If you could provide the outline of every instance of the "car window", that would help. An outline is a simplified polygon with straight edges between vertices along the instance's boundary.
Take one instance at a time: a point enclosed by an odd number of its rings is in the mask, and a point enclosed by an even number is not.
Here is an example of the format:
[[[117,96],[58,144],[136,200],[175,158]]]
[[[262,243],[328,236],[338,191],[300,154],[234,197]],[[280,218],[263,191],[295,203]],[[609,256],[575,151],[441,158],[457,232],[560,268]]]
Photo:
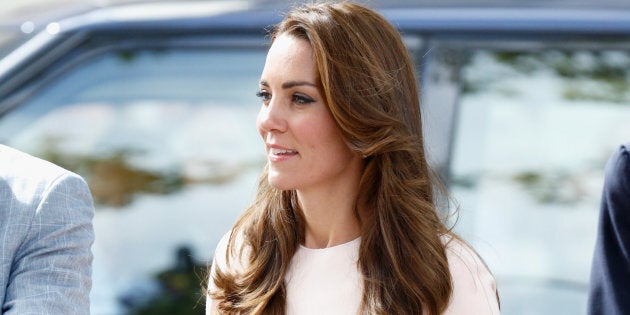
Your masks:
[[[605,163],[615,148],[630,138],[630,90],[629,79],[630,53],[622,49],[583,47],[578,45],[573,49],[555,47],[532,49],[471,49],[460,46],[436,45],[432,60],[447,70],[442,75],[458,90],[449,168],[449,187],[459,207],[459,214],[455,229],[479,251],[496,276],[502,300],[502,314],[585,314],[590,267],[595,239]]]
[[[151,309],[151,296],[166,301],[169,296],[186,293],[191,297],[186,309],[198,303],[200,284],[206,263],[210,261],[215,245],[252,199],[256,183],[265,161],[264,151],[255,126],[259,103],[255,95],[265,54],[263,49],[191,49],[157,49],[109,50],[72,65],[26,102],[0,119],[0,134],[3,142],[80,173],[89,182],[96,204],[93,285],[91,298],[93,314],[117,314]],[[185,283],[172,275],[193,265],[199,266]]]

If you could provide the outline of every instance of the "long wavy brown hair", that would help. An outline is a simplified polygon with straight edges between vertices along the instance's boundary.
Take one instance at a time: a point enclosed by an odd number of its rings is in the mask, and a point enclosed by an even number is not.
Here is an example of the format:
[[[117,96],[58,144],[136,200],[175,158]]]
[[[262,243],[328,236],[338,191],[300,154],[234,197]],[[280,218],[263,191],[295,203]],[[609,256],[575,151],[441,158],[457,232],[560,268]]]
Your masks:
[[[439,314],[446,308],[452,291],[451,279],[442,236],[450,233],[441,220],[434,201],[434,184],[424,153],[418,88],[414,68],[400,35],[392,25],[374,11],[353,3],[344,2],[307,5],[292,10],[271,34],[272,41],[283,33],[309,42],[313,50],[315,64],[328,107],[350,148],[364,157],[364,167],[360,183],[360,191],[355,203],[355,212],[361,223],[361,243],[359,253],[358,269],[363,278],[363,296],[360,312],[366,314]],[[266,167],[260,179],[256,199],[235,224],[228,245],[226,270],[216,269],[213,281],[216,289],[210,292],[219,312],[229,314],[284,314],[286,291],[284,277],[293,256],[304,237],[303,220],[295,191],[282,191],[269,186]],[[239,261],[240,269],[229,267]]]

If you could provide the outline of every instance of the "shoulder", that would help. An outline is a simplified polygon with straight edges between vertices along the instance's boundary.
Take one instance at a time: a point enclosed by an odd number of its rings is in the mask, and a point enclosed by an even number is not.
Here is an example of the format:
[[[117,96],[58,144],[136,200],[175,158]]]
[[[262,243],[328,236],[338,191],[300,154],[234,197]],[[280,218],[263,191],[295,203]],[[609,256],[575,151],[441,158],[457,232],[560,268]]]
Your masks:
[[[616,151],[614,151],[606,165],[605,174],[605,187],[613,191],[630,193],[630,143],[619,146]]]
[[[3,177],[32,177],[41,179],[59,176],[61,174],[68,173],[70,172],[54,164],[7,146],[0,144],[0,164],[12,166],[8,168],[4,167],[0,169],[0,175]]]
[[[225,233],[219,242],[215,250],[212,267],[213,271],[217,268],[223,272],[238,272],[244,270],[244,257],[248,257],[246,255],[245,248],[243,248],[244,240],[244,236],[240,233],[234,233],[232,229],[229,232]]]
[[[215,249],[213,261],[213,267],[217,267],[217,266],[222,269],[225,267],[227,258],[227,251],[229,240],[232,231],[228,231],[230,232],[225,233],[218,243]]]
[[[77,186],[81,187],[86,185],[81,177],[52,163],[6,146],[0,144],[0,165],[4,166],[0,170],[1,190],[12,189],[18,198],[21,195],[38,195],[45,194],[45,190],[52,186],[60,183],[64,185]]]
[[[49,203],[50,198],[72,204],[78,200],[81,205],[86,204],[86,208],[91,208],[92,201],[87,184],[80,176],[51,163],[6,146],[0,145],[0,168],[0,194],[5,197],[0,199],[0,203],[18,201],[20,203],[11,203],[21,205],[22,212],[33,211],[45,203],[48,208],[55,207],[56,203]]]
[[[52,312],[62,314],[86,313],[89,309],[89,297],[92,256],[90,248],[94,240],[94,235],[91,221],[94,209],[87,184],[77,175],[53,164],[5,146],[0,145],[0,222],[0,228],[8,236],[0,247],[1,254],[10,259],[11,273],[7,275],[10,283],[4,296],[5,305],[10,305],[12,311],[20,314],[43,307]]]
[[[0,144],[0,201],[0,229],[13,229],[22,233],[28,232],[34,242],[48,233],[52,234],[64,230],[79,227],[84,231],[91,233],[91,223],[94,213],[94,207],[91,194],[86,182],[78,175],[49,162]],[[73,234],[84,234],[73,230],[67,232]],[[31,226],[26,230],[24,226]]]
[[[446,250],[449,267],[452,279],[453,289],[450,302],[446,312],[443,314],[499,314],[499,306],[496,283],[494,277],[491,273],[486,265],[476,252],[467,244],[460,240],[454,237],[448,236],[446,242]]]
[[[215,250],[213,260],[211,265],[207,288],[207,295],[206,314],[210,314],[213,313],[213,300],[211,296],[217,293],[217,284],[218,278],[222,278],[228,275],[232,275],[240,273],[244,270],[244,265],[242,262],[242,258],[238,256],[243,242],[242,236],[234,235],[235,238],[233,242],[231,240],[233,232],[232,230],[223,235],[223,236],[218,243]],[[232,246],[238,247],[233,249]],[[235,245],[229,245],[233,243]]]

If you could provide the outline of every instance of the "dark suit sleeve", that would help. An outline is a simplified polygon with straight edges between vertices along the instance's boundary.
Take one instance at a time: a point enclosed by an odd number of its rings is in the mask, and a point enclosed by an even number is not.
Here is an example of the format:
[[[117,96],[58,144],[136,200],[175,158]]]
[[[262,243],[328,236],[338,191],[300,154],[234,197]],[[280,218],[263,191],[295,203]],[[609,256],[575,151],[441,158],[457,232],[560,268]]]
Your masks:
[[[605,178],[601,204],[598,232],[591,273],[588,306],[588,314],[600,315],[630,314],[630,155],[629,151],[630,145],[623,145],[612,156],[606,165]]]
[[[89,296],[91,285],[91,270],[92,258],[91,247],[94,240],[92,221],[94,210],[91,195],[85,182],[75,174],[66,173],[51,182],[42,195],[25,238],[15,256],[9,285],[7,289],[3,310],[5,315],[12,314],[89,314]]]

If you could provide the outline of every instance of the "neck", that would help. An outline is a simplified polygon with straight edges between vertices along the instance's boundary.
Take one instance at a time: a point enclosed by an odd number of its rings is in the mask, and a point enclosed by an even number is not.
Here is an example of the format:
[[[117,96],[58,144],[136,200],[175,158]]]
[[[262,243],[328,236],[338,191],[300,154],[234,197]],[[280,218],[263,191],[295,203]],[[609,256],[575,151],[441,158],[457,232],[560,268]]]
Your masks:
[[[312,189],[308,191],[297,190],[298,198],[305,222],[304,231],[305,241],[304,245],[308,248],[322,248],[334,246],[348,242],[360,236],[360,227],[358,215],[355,211],[355,201],[358,194],[358,179],[350,183],[343,183],[326,187],[321,189]]]

